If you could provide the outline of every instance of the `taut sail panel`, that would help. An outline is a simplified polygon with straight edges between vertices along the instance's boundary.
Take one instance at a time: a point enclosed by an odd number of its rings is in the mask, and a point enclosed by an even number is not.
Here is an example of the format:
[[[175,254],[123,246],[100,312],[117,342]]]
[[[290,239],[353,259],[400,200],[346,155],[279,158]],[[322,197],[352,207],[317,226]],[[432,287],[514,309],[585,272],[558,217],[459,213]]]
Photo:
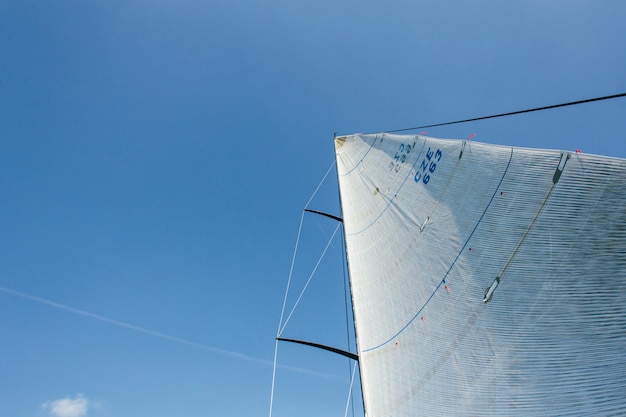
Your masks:
[[[344,136],[335,139],[338,172],[353,299],[364,400],[368,417],[401,416],[544,416],[618,415],[626,413],[626,273],[626,160],[552,150],[534,150],[412,135],[377,134]]]

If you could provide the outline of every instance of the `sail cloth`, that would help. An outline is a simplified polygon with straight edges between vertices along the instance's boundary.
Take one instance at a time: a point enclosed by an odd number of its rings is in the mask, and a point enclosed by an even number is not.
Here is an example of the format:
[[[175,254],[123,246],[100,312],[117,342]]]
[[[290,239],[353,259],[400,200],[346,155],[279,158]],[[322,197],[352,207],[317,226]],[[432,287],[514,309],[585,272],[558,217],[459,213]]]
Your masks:
[[[439,416],[593,416],[626,415],[626,160],[554,150],[535,150],[413,135],[373,134],[336,137],[335,144],[365,408],[368,417]]]

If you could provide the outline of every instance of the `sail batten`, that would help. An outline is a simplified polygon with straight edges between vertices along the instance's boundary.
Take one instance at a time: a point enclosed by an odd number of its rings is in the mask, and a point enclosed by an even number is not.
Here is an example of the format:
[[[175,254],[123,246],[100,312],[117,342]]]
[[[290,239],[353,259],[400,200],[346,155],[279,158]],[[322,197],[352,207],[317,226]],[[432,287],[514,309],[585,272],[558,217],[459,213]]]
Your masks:
[[[376,134],[336,138],[337,164],[350,273],[364,401],[368,417],[399,416],[609,415],[626,413],[626,403],[622,398],[626,381],[626,160],[551,150],[534,150],[412,135]]]

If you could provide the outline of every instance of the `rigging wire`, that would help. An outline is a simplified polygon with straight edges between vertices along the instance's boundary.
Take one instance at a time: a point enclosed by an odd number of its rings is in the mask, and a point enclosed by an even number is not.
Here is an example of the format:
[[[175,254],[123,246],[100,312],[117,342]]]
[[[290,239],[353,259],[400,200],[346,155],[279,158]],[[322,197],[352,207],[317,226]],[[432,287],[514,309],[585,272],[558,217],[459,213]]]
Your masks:
[[[307,202],[304,208],[308,208],[309,205],[326,179],[333,168],[335,166],[336,162],[334,159],[333,161],[315,190]]]
[[[289,315],[283,324],[287,300],[291,284],[297,254],[303,225],[304,217],[306,211],[303,210],[301,216],[295,245],[293,253],[285,292],[277,331],[277,338],[279,337],[286,326],[296,306],[294,306]],[[275,343],[272,378],[270,398],[269,417],[272,417],[273,411],[273,403],[275,388],[277,362],[278,348],[278,338]],[[333,161],[320,182],[305,205],[306,209],[314,198],[336,163],[336,161]],[[325,254],[337,231],[336,229],[329,241],[320,259],[317,264],[300,296],[296,302],[297,305],[303,293],[311,279]]]
[[[295,261],[297,255],[304,218],[305,213],[304,209],[301,215],[295,246],[292,257],[288,278],[287,285],[283,301],[278,327],[277,333],[277,337],[280,336],[281,331],[281,327],[283,327],[283,321],[286,305],[286,303],[290,287],[294,269]],[[309,205],[319,190],[334,166],[335,166],[335,161],[333,161],[322,179],[314,191],[305,205],[305,209]]]
[[[348,396],[347,402],[345,410],[344,417],[347,417],[349,408],[351,402],[351,398],[353,395],[353,390],[354,378],[356,373],[356,369],[358,362],[355,361],[355,362],[352,367],[351,374],[351,381]],[[354,417],[354,407],[352,407],[352,414]]]
[[[318,260],[305,285],[297,299],[294,304],[289,314],[285,320],[279,332],[279,336],[283,332],[294,312],[304,294],[323,259],[328,249],[331,245],[337,232],[341,225],[339,222]]]
[[[347,339],[348,351],[351,351],[350,335],[349,320],[348,290],[349,284],[347,278],[346,270],[345,266],[347,263],[346,261],[345,250],[342,250],[342,268],[344,287],[345,320],[346,322],[346,335]],[[353,367],[348,363],[351,381],[355,380],[354,379],[356,368],[356,362]],[[348,397],[348,404],[353,403],[354,405],[354,394],[352,388],[352,382],[351,384]],[[342,241],[345,241],[344,230],[342,226],[341,231],[341,235]],[[354,406],[352,406],[352,416],[354,417]],[[348,405],[346,407],[346,417],[348,410]]]
[[[274,356],[273,367],[272,380],[271,387],[270,400],[269,413],[269,417],[272,417],[273,402],[275,389],[275,381],[276,373],[277,361],[278,345],[278,341],[276,338],[275,343]]]
[[[300,239],[305,212],[303,211],[301,215],[297,236],[293,254],[285,293],[282,306],[277,332],[277,338],[280,334],[286,306],[286,303],[293,274],[294,267]],[[277,362],[278,345],[278,341],[276,338],[275,344],[272,379],[270,398],[269,417],[272,417],[273,401],[275,389],[275,382]]]
[[[346,273],[345,268],[346,263],[344,250],[342,250],[342,268],[344,287],[344,301],[346,324],[346,331],[348,352],[351,350],[350,335],[349,322],[349,317],[348,294],[348,290],[347,286],[348,286]],[[341,231],[341,235],[342,241],[345,239],[343,229],[342,227]]]
[[[450,125],[470,122],[495,118],[540,111],[562,107],[578,105],[593,102],[613,99],[618,98],[626,97],[626,92],[623,93],[575,101],[557,104],[510,112],[472,118],[454,121],[432,124],[407,128],[383,131],[386,133],[394,133],[420,129]]]

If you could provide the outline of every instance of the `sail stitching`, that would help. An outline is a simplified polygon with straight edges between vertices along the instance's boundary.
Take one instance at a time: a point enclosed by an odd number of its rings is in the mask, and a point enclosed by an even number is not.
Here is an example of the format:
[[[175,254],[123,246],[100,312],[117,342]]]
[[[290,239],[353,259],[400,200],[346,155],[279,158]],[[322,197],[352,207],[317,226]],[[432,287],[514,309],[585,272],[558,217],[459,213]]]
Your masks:
[[[436,201],[430,210],[420,228],[420,233],[422,233],[428,223],[430,222],[431,216],[435,211],[439,204],[443,196],[455,175],[460,163],[461,157],[463,153],[465,147],[466,141],[462,141],[462,146],[459,157],[456,162],[452,172],[448,178],[447,182],[443,187]]]
[[[402,179],[401,176],[402,171],[399,167],[401,165],[395,165],[399,168],[396,171],[396,173],[391,180],[387,182],[386,190],[382,193],[382,197],[385,198],[389,192],[393,189],[395,190],[395,194],[391,197],[389,197],[390,200],[397,197],[398,193],[402,187],[404,180],[397,189],[394,188],[397,181]],[[406,145],[406,148],[402,142],[401,146],[405,149],[406,155],[410,155],[414,150],[419,136],[417,136],[411,145]],[[399,157],[400,152],[397,152],[394,158]],[[414,175],[412,169],[411,171],[411,175]],[[411,149],[407,152],[406,149]],[[394,161],[390,164],[393,165]]]
[[[368,229],[375,224],[386,211],[390,206],[394,199],[389,199],[387,205],[371,223],[362,229],[356,232],[352,233],[346,233],[346,236],[350,236],[357,235],[363,232]],[[414,163],[409,171],[409,175],[407,175],[402,183],[397,190],[396,195],[402,188],[406,182],[411,176],[413,170],[420,160],[419,155],[421,155],[425,147],[427,141],[425,138],[422,147],[419,153],[417,153],[418,157],[416,159]]]
[[[522,236],[504,265],[490,286],[486,289],[483,303],[486,303],[490,301],[497,287],[500,283],[502,278],[512,263],[530,233],[548,201],[564,169],[566,163],[570,156],[568,152],[563,152],[557,168],[554,174],[552,183],[545,196],[540,206],[526,228]]]
[[[372,149],[373,149],[378,139],[378,134],[376,134],[374,139],[370,145],[370,147],[360,160],[347,172],[343,174],[339,174],[339,176],[346,176],[348,175],[359,167],[364,160]],[[384,133],[381,135],[384,136]]]
[[[405,177],[403,181],[401,175],[402,170],[398,169],[395,174],[391,180],[387,182],[386,190],[382,194],[380,198],[388,198],[389,205],[395,197],[396,199],[398,194],[402,188],[408,177]],[[406,145],[405,149],[410,147],[411,150],[407,152],[408,156],[414,149],[418,139],[420,138],[417,136],[411,145]],[[394,189],[394,196],[387,197],[388,193],[393,189]],[[395,185],[398,180],[402,181],[395,189]],[[411,169],[411,175],[413,175],[413,169]],[[424,149],[424,145],[419,153]],[[411,168],[415,168],[415,164],[411,167]],[[401,145],[404,146],[404,144]]]
[[[441,280],[427,300],[411,319],[395,334],[385,341],[376,346],[367,349],[363,349],[361,353],[364,353],[376,350],[387,344],[401,334],[417,318],[429,303],[437,292],[446,281],[446,279],[458,260],[482,221],[487,211],[491,205],[508,171],[512,161],[513,153],[513,148],[511,148],[511,152],[509,160],[501,178],[491,197],[491,198],[477,222],[474,228],[467,238],[456,257]]]

